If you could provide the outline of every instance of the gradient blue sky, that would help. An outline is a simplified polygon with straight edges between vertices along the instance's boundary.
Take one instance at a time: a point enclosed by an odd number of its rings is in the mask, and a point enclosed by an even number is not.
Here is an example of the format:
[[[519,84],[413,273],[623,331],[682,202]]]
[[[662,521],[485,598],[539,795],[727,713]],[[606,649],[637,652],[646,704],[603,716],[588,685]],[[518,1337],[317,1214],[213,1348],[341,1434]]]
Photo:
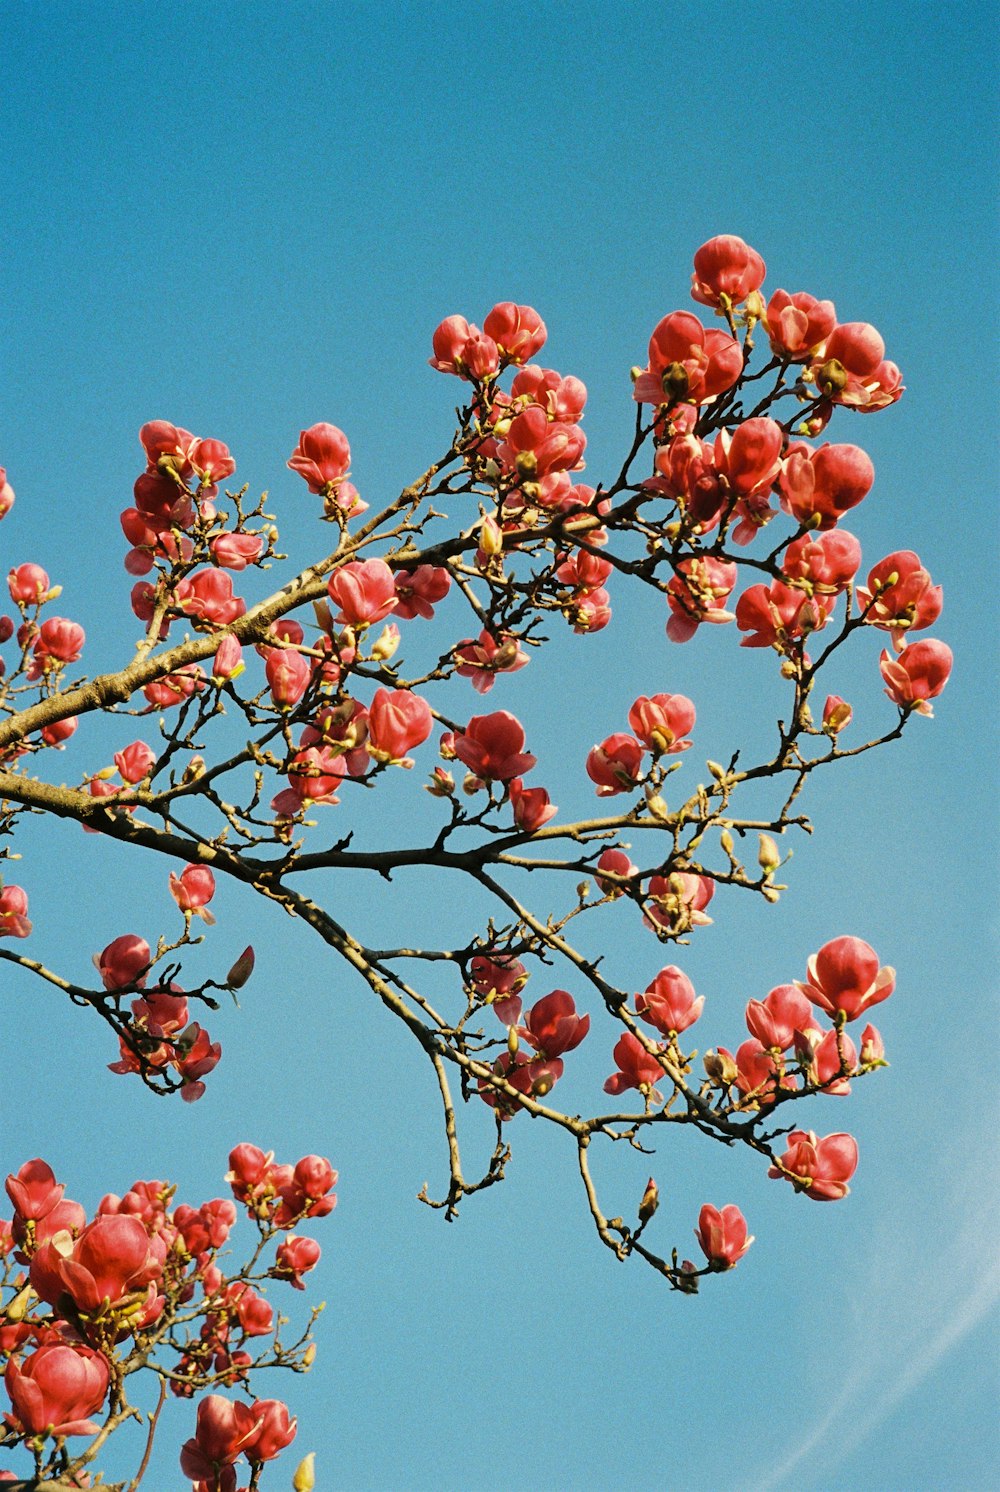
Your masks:
[[[26,980],[4,973],[3,1171],[41,1153],[86,1205],[142,1176],[173,1176],[187,1201],[218,1193],[229,1145],[248,1138],[288,1158],[319,1149],[341,1168],[341,1208],[322,1230],[320,1359],[311,1378],[271,1384],[300,1410],[300,1451],[316,1449],[323,1492],[541,1487],[567,1492],[625,1486],[934,1492],[997,1486],[994,901],[994,446],[995,75],[993,6],[883,3],[810,10],[792,4],[514,4],[19,5],[2,14],[3,341],[0,452],[19,502],[2,527],[4,566],[34,558],[65,586],[63,610],[86,625],[93,671],[127,658],[133,636],[117,519],[138,468],[137,427],[158,416],[228,441],[253,488],[269,488],[293,562],[315,558],[324,537],[286,460],[301,426],[330,419],[350,434],[355,479],[371,502],[395,492],[448,440],[454,389],[425,366],[433,326],[453,311],[478,321],[497,299],[531,301],[550,326],[546,362],[587,382],[588,481],[615,470],[633,418],[627,377],[657,319],[687,300],[691,252],[712,233],[739,232],[768,260],[768,284],[833,297],[841,319],[874,321],[907,379],[904,401],[872,421],[841,414],[830,435],[864,444],[876,462],[877,486],[852,523],[869,560],[912,546],[947,590],[939,635],[956,649],[957,669],[932,723],[916,719],[902,744],[815,784],[815,838],[799,847],[779,906],[723,906],[680,961],[709,998],[700,1045],[738,1043],[745,1000],[803,972],[806,956],[832,935],[856,932],[898,968],[898,992],[880,1020],[893,1066],[846,1100],[816,1100],[807,1122],[859,1134],[863,1160],[849,1201],[822,1208],[767,1180],[751,1160],[682,1134],[652,1162],[664,1197],[654,1240],[686,1249],[700,1202],[739,1202],[759,1239],[741,1267],[693,1301],[669,1294],[639,1266],[619,1267],[593,1236],[561,1137],[516,1120],[511,1175],[449,1226],[412,1200],[425,1178],[440,1191],[444,1161],[426,1062],[301,929],[224,891],[200,971],[224,969],[252,933],[260,963],[241,1010],[214,1018],[227,1053],[200,1105],[169,1108],[108,1072],[106,1035]],[[659,609],[623,600],[613,628],[503,682],[490,699],[521,714],[559,806],[576,812],[594,801],[576,765],[640,692],[688,692],[700,709],[695,755],[725,759],[777,697],[772,655],[740,652],[730,631],[672,648]],[[31,824],[18,877],[31,893],[35,955],[82,979],[91,953],[126,929],[152,934],[167,911],[164,864],[61,828]],[[364,928],[435,925],[468,934],[449,889],[412,877],[392,903],[367,882],[328,887]],[[607,923],[619,977],[640,989],[663,960],[623,907]],[[892,719],[877,682],[875,641],[838,681],[876,726]],[[583,1106],[610,1068],[608,1032],[585,1043],[560,1095]],[[616,1154],[599,1164],[611,1211],[634,1209],[650,1163]],[[391,804],[404,832],[418,833],[431,805],[402,773]],[[190,1430],[190,1408],[176,1408],[154,1486],[180,1486],[174,1447]],[[66,776],[108,760],[97,739],[64,759]],[[488,1145],[484,1114],[468,1112],[466,1129]]]

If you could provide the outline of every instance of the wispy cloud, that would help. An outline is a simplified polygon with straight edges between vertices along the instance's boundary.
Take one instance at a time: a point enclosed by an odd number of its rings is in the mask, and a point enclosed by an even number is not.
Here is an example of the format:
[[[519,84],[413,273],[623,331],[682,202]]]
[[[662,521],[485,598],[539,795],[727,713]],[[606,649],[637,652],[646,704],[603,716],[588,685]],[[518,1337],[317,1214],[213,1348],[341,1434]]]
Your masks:
[[[902,1228],[882,1239],[859,1274],[866,1299],[879,1302],[878,1322],[858,1325],[856,1341],[845,1345],[856,1365],[836,1398],[777,1467],[771,1466],[752,1482],[759,1492],[776,1492],[801,1481],[795,1474],[805,1461],[820,1461],[826,1473],[834,1472],[848,1454],[854,1453],[1000,1301],[1000,1264],[985,1256],[985,1239],[996,1235],[978,1217],[961,1231],[945,1268],[940,1261],[913,1256],[913,1240],[920,1232]],[[941,1200],[944,1207],[951,1201],[954,1217],[983,1184],[979,1168],[953,1180],[953,1197]],[[920,1313],[914,1311],[914,1301],[920,1301]]]

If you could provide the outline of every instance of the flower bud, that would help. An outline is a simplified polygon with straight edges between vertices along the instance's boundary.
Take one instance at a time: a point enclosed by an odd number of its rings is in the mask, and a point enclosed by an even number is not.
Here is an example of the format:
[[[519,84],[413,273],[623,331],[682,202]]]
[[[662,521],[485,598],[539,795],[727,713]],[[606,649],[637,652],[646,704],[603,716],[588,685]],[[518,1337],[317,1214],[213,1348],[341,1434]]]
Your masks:
[[[309,1453],[299,1464],[295,1471],[292,1481],[293,1492],[313,1492],[316,1486],[315,1471],[315,1453]]]
[[[480,534],[480,548],[487,557],[492,558],[502,553],[503,547],[503,536],[501,528],[495,519],[488,516],[482,523]]]
[[[731,1086],[735,1082],[738,1072],[737,1065],[731,1054],[721,1048],[718,1052],[709,1051],[704,1054],[703,1063],[707,1075],[713,1083],[721,1087]]]
[[[654,1178],[650,1177],[648,1181],[638,1209],[639,1222],[644,1225],[652,1218],[659,1205],[659,1197],[658,1188]]]
[[[247,982],[252,974],[255,962],[255,957],[253,947],[249,945],[235,962],[227,974],[225,982],[227,988],[234,990],[242,988]]]
[[[728,855],[733,855],[735,846],[733,838],[727,829],[723,829],[720,835],[720,844],[724,852]]]
[[[758,863],[766,875],[770,875],[781,865],[781,855],[775,840],[769,835],[761,832],[759,839]]]
[[[394,623],[388,623],[381,632],[372,649],[371,656],[373,660],[382,661],[387,661],[392,658],[398,649],[400,642],[400,635],[398,626]]]
[[[508,1051],[511,1056],[515,1056],[519,1048],[519,1038],[516,1026],[512,1025],[508,1029],[507,1045]]]

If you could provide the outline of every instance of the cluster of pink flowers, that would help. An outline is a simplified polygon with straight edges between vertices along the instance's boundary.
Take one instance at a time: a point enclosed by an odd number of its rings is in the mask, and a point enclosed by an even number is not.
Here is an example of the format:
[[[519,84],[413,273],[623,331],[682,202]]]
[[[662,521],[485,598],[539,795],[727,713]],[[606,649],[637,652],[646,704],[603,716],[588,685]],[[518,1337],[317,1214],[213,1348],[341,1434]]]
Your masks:
[[[567,991],[557,989],[536,1002],[525,1014],[523,1023],[517,1024],[521,1003],[520,999],[493,999],[492,1005],[499,1018],[509,1025],[508,1050],[493,1063],[492,1072],[521,1094],[534,1098],[545,1097],[564,1074],[563,1054],[576,1048],[590,1031],[590,1015],[577,1015],[574,999]],[[500,1091],[486,1078],[479,1078],[479,1096],[506,1121],[519,1112],[520,1102],[513,1095]],[[500,965],[501,977],[506,978],[510,972]],[[532,1050],[524,1051],[522,1042]]]
[[[0,1355],[7,1359],[4,1382],[12,1409],[5,1417],[8,1431],[27,1441],[98,1434],[111,1380],[132,1352],[131,1338],[167,1321],[179,1304],[191,1315],[191,1303],[201,1291],[203,1327],[180,1355],[172,1385],[175,1393],[189,1397],[207,1381],[244,1379],[254,1362],[245,1344],[273,1332],[274,1316],[269,1303],[238,1275],[227,1279],[217,1262],[238,1216],[233,1200],[216,1198],[197,1207],[171,1205],[175,1188],[163,1181],[137,1181],[125,1195],[106,1194],[90,1222],[82,1205],[68,1199],[47,1162],[35,1158],[6,1179],[6,1191],[15,1211],[12,1220],[0,1223],[0,1257],[9,1255],[23,1268],[13,1278],[15,1293],[29,1285],[34,1299],[0,1325]],[[248,1201],[247,1170],[253,1155],[261,1156],[270,1186],[282,1193],[279,1206],[268,1206],[258,1188],[248,1206],[266,1242],[284,1233],[268,1277],[302,1287],[301,1276],[319,1262],[319,1244],[290,1232],[293,1223],[330,1212],[336,1174],[323,1158],[307,1155],[295,1166],[275,1166],[252,1146],[239,1146],[230,1157],[232,1190],[240,1201]],[[184,1472],[214,1492],[236,1487],[223,1470],[242,1452],[251,1462],[271,1460],[294,1437],[294,1424],[280,1400],[259,1400],[250,1406],[240,1444],[223,1453],[211,1430],[225,1414],[216,1395],[199,1405],[197,1432],[181,1453]]]

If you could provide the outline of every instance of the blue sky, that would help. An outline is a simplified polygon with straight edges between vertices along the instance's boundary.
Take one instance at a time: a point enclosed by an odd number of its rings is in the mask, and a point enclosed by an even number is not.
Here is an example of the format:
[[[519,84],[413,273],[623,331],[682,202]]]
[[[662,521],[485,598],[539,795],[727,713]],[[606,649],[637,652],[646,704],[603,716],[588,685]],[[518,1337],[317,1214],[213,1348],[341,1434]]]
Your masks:
[[[879,1019],[892,1066],[845,1101],[815,1099],[806,1123],[858,1133],[863,1161],[848,1202],[821,1208],[768,1181],[750,1159],[682,1134],[651,1163],[664,1195],[656,1241],[685,1249],[701,1202],[739,1202],[759,1240],[738,1270],[690,1301],[612,1260],[593,1235],[561,1138],[518,1119],[509,1181],[467,1204],[452,1227],[412,1200],[424,1179],[441,1188],[442,1156],[426,1062],[299,927],[224,890],[200,969],[224,969],[252,934],[260,962],[241,1009],[214,1018],[226,1055],[200,1105],[169,1108],[108,1072],[105,1035],[26,980],[5,976],[4,1170],[42,1153],[83,1203],[143,1176],[171,1175],[188,1201],[219,1192],[229,1145],[247,1138],[288,1158],[319,1149],[341,1169],[341,1208],[322,1230],[320,1358],[312,1377],[271,1385],[300,1411],[300,1450],[316,1449],[322,1488],[452,1492],[496,1485],[581,1492],[653,1478],[672,1488],[953,1489],[995,1486],[996,1189],[993,1156],[995,815],[991,821],[995,450],[991,433],[995,231],[992,7],[876,3],[810,15],[795,5],[396,5],[200,4],[160,7],[62,5],[9,9],[3,19],[4,362],[0,374],[0,454],[19,499],[0,532],[6,565],[37,559],[64,588],[63,609],[86,625],[92,670],[123,662],[133,641],[117,514],[130,500],[141,422],[160,417],[229,441],[244,481],[269,490],[291,564],[314,559],[325,536],[286,459],[302,426],[329,419],[350,435],[355,479],[369,501],[398,491],[450,437],[454,388],[426,366],[433,326],[453,311],[479,321],[497,299],[533,303],[549,325],[545,361],[587,383],[588,481],[615,471],[633,421],[628,378],[660,316],[686,307],[692,251],[715,232],[738,232],[768,260],[768,284],[834,298],[840,319],[874,321],[909,385],[901,404],[873,420],[840,414],[830,437],[864,444],[876,464],[876,488],[850,524],[871,563],[892,549],[914,547],[947,594],[939,635],[956,650],[956,672],[931,721],[915,720],[901,744],[818,781],[809,804],[817,834],[798,847],[779,906],[724,906],[679,960],[718,1013],[700,1044],[735,1043],[746,999],[803,974],[807,954],[843,931],[866,938],[899,971],[898,992]],[[641,692],[684,692],[699,706],[695,756],[724,759],[777,696],[772,655],[738,650],[731,630],[671,647],[659,609],[623,599],[613,627],[500,683],[489,703],[521,714],[560,807],[593,803],[578,764]],[[152,934],[168,911],[165,865],[64,828],[31,824],[18,877],[31,893],[35,955],[82,979],[90,954],[127,929]],[[409,877],[392,902],[365,881],[329,887],[363,927],[466,927],[451,888]],[[660,950],[616,907],[607,932],[624,983],[651,978]],[[884,725],[874,639],[838,689]],[[623,1210],[640,1196],[650,1161],[612,1155],[598,1169]],[[567,1105],[610,1072],[608,1032],[581,1047]],[[433,807],[402,773],[389,807],[413,836]],[[107,733],[54,766],[68,775],[106,761]],[[471,1146],[490,1144],[483,1114],[468,1112]],[[166,1437],[157,1487],[178,1477]],[[173,1443],[190,1433],[190,1410],[177,1407]]]

